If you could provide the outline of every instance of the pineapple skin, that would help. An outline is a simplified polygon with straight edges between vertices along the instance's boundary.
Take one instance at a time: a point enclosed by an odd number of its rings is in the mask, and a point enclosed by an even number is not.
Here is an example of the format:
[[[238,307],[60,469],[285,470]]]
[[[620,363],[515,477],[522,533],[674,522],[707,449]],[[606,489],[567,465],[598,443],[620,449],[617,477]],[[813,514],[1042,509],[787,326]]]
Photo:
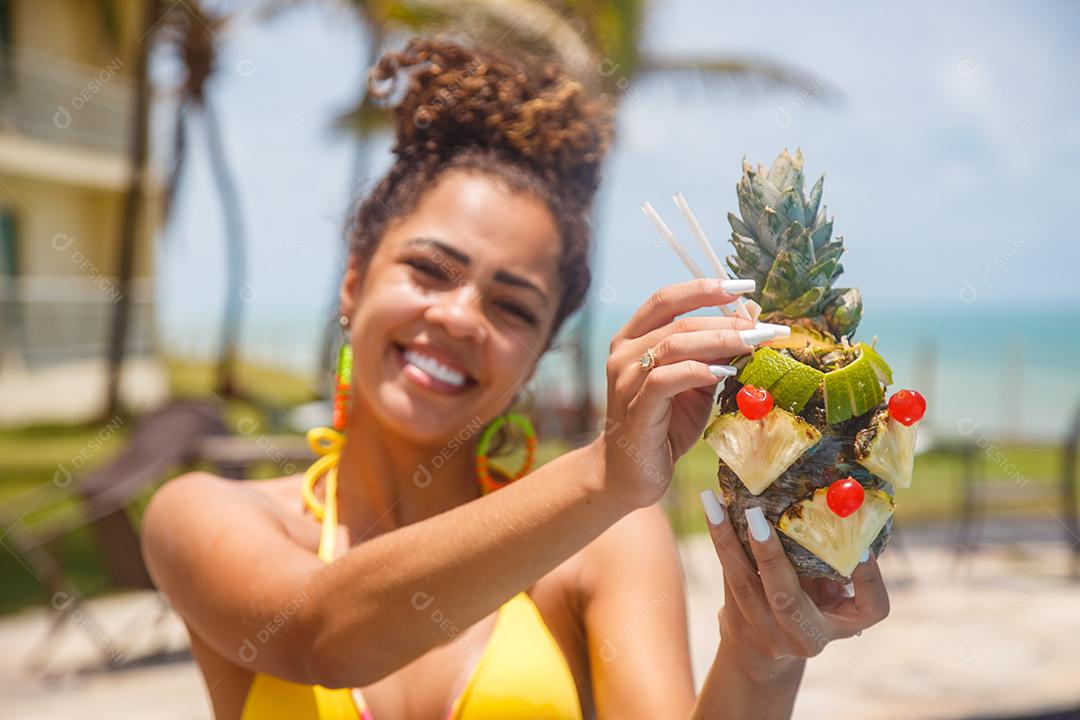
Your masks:
[[[856,461],[852,439],[856,433],[869,425],[876,410],[831,427],[822,421],[814,424],[821,433],[821,441],[804,454],[760,495],[754,496],[725,463],[719,461],[718,484],[731,521],[749,560],[756,566],[756,561],[751,549],[745,510],[759,505],[780,539],[785,551],[800,577],[810,578],[827,577],[842,584],[849,581],[821,559],[775,528],[780,517],[792,504],[809,496],[817,489],[827,487],[836,480],[852,475],[867,489],[883,489],[891,498],[896,494],[890,484],[871,474]],[[876,557],[884,550],[892,534],[893,520],[891,517],[870,547]],[[726,388],[721,400],[721,410],[727,412],[735,411],[734,394]]]

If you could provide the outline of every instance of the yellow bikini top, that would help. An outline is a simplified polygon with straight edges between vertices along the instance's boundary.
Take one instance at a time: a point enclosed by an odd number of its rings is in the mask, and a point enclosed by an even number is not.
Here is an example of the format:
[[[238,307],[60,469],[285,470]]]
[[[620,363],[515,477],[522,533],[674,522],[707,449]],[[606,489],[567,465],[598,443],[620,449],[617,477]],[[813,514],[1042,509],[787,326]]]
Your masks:
[[[490,639],[469,674],[463,690],[454,700],[445,720],[583,720],[573,676],[557,643],[529,595],[522,591],[500,607]],[[248,691],[240,720],[374,720],[359,689],[336,689],[298,684],[257,672]],[[333,562],[337,525],[336,504],[337,464],[345,437],[329,428],[317,428],[308,433],[309,444],[320,457],[305,474],[303,492],[307,506],[322,523],[318,555],[325,563]],[[319,502],[314,493],[314,484],[324,473],[326,504]]]

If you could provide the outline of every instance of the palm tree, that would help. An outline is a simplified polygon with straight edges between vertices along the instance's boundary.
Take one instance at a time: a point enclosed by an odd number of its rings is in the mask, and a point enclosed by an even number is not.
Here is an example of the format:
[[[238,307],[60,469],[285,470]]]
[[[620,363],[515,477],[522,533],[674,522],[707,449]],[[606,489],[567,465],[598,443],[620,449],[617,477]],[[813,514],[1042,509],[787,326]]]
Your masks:
[[[242,291],[245,274],[245,252],[244,227],[236,185],[227,161],[218,118],[208,93],[208,86],[217,69],[223,32],[230,19],[229,14],[208,8],[204,0],[187,0],[170,8],[160,24],[161,40],[180,60],[185,76],[179,89],[174,124],[174,152],[166,192],[165,215],[168,220],[175,205],[175,196],[184,171],[187,151],[188,121],[192,113],[200,114],[206,139],[211,171],[216,186],[225,228],[226,272],[226,294],[220,338],[216,385],[220,394],[232,398],[239,394],[236,378],[237,349],[241,319]]]
[[[119,411],[119,382],[126,346],[130,312],[130,292],[135,262],[136,239],[146,186],[150,85],[148,75],[148,58],[151,41],[158,19],[160,10],[157,0],[145,0],[142,4],[142,36],[135,48],[135,93],[129,150],[130,178],[126,189],[118,240],[117,279],[118,298],[114,308],[107,354],[107,385],[105,405],[105,418],[114,418]],[[116,10],[111,3],[103,3],[101,16],[106,20],[106,33],[114,42],[119,43],[118,30],[115,22]]]

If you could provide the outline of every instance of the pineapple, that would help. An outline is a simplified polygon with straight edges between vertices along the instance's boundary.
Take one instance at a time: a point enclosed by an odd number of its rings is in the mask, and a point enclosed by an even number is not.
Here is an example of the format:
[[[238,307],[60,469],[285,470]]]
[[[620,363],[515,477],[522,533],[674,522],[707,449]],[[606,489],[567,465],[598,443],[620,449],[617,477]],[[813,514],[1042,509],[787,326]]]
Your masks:
[[[842,576],[849,576],[856,566],[861,553],[860,547],[865,547],[874,540],[891,517],[893,510],[893,499],[882,490],[873,490],[866,494],[866,498],[858,510],[848,517],[840,517],[828,506],[826,489],[818,489],[812,496],[793,505],[780,518],[776,526],[786,535],[794,539],[807,549],[830,559],[830,566]]]
[[[858,432],[855,438],[855,452],[857,461],[871,472],[891,483],[894,487],[907,488],[911,486],[916,435],[916,425],[907,426],[892,417],[885,408],[875,412],[869,427]]]
[[[762,421],[749,420],[737,414],[725,414],[716,418],[706,437],[719,456],[738,477],[751,494],[758,495],[765,489],[809,448],[816,444],[820,438],[820,432],[805,421],[778,408],[773,408]]]
[[[840,260],[845,248],[841,237],[832,237],[832,222],[821,203],[823,176],[806,195],[801,151],[792,156],[785,150],[770,168],[754,168],[744,161],[737,193],[741,217],[728,213],[735,253],[726,260],[738,277],[756,279],[757,291],[750,296],[762,307],[761,320],[791,326],[791,336],[768,343],[734,362],[741,370],[736,382],[729,382],[718,398],[718,415],[704,435],[721,459],[718,480],[733,524],[751,558],[744,509],[761,505],[800,575],[846,581],[858,557],[869,547],[877,554],[883,550],[892,531],[893,484],[909,485],[914,428],[891,421],[882,386],[892,382],[891,369],[871,344],[852,342],[863,309],[858,288],[833,287],[843,270]],[[826,489],[849,476],[859,483],[862,506],[850,514],[829,509]],[[775,405],[760,421],[741,417],[736,395],[747,385],[768,390]],[[794,433],[793,424],[772,417],[780,412],[813,432]],[[740,458],[731,453],[753,437],[754,451],[740,449]],[[757,427],[752,434],[745,424]]]

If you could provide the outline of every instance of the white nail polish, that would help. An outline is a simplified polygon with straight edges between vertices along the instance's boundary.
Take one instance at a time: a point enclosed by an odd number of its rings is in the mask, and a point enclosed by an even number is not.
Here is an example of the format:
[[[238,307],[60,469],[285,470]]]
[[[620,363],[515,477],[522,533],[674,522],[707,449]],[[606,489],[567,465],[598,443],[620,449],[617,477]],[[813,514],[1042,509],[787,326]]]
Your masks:
[[[756,287],[756,281],[752,279],[729,279],[721,282],[721,288],[726,292],[732,294],[740,294],[754,291]]]
[[[864,550],[859,560],[860,563],[864,563],[868,561],[870,556],[870,549],[868,548]]]
[[[738,369],[731,365],[709,365],[708,368],[711,373],[717,377],[721,378],[732,377],[738,374]]]
[[[700,493],[701,501],[707,518],[710,524],[714,526],[721,525],[724,521],[725,517],[723,507],[712,490],[706,489]]]
[[[768,323],[757,323],[755,327],[766,327],[772,329],[774,332],[774,338],[780,338],[789,337],[791,333],[791,328],[787,325]]]
[[[764,542],[769,538],[771,531],[771,525],[765,517],[761,507],[755,506],[745,510],[746,517],[749,527],[750,533],[755,540],[760,543]]]
[[[740,338],[746,345],[755,345],[773,339],[776,335],[776,329],[765,324],[759,323],[753,328],[738,331]]]

